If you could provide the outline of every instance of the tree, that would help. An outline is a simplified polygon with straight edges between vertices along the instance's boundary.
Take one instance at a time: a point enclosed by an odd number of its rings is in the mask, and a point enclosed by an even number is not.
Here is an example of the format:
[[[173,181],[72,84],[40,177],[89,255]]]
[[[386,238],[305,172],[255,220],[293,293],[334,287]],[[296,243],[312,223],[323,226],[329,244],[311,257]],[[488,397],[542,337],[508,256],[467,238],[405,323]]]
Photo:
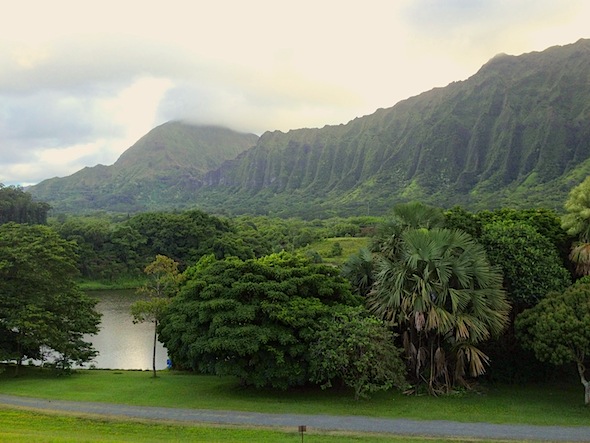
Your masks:
[[[550,292],[563,290],[571,284],[570,274],[564,266],[556,247],[548,238],[540,234],[534,227],[523,221],[497,220],[484,225],[479,241],[486,250],[490,262],[499,266],[503,274],[503,286],[512,307],[508,328],[501,336],[485,345],[485,352],[491,359],[490,377],[501,380],[514,382],[536,378],[543,378],[543,373],[549,369],[536,361],[529,351],[523,349],[514,331],[514,319],[525,309],[534,306]]]
[[[50,205],[44,202],[35,202],[30,194],[24,191],[21,187],[13,186],[5,186],[0,182],[0,224],[11,222],[37,224],[47,224],[47,213],[50,209]]]
[[[464,230],[474,235],[475,240],[484,247],[490,263],[501,268],[503,276],[503,285],[508,299],[512,305],[510,320],[508,327],[501,336],[483,345],[482,349],[490,358],[490,368],[486,372],[488,377],[498,380],[513,382],[531,380],[531,377],[543,379],[548,368],[536,360],[530,351],[524,350],[515,336],[514,319],[522,310],[533,306],[549,292],[562,290],[571,284],[570,267],[568,256],[572,240],[561,227],[561,220],[555,212],[547,209],[530,209],[520,210],[505,208],[473,214],[458,207],[445,212],[446,220],[445,226]]]
[[[366,398],[368,394],[381,390],[387,390],[394,386],[405,387],[405,365],[401,358],[400,351],[394,344],[392,331],[378,319],[369,315],[363,307],[347,307],[333,313],[332,317],[321,320],[316,341],[312,343],[310,350],[311,358],[311,381],[322,384],[322,388],[331,387],[337,380],[354,389],[355,399]]]
[[[74,279],[77,275],[76,260],[73,243],[63,240],[50,227],[39,225],[22,225],[14,223],[8,223],[0,226],[0,328],[7,332],[4,354],[17,361],[17,371],[24,358],[41,358],[43,349],[48,348],[57,353],[56,365],[68,369],[72,363],[82,364],[92,359],[96,354],[91,345],[84,340],[84,335],[97,333],[100,316],[94,309],[96,302],[78,289]]]
[[[333,308],[342,305],[359,305],[362,300],[352,295],[349,284],[339,275],[337,269],[324,265],[311,263],[303,257],[283,252],[260,258],[243,261],[236,258],[218,260],[211,256],[204,257],[195,265],[187,269],[184,274],[186,279],[178,295],[171,302],[161,322],[159,333],[175,364],[210,374],[236,376],[245,384],[260,387],[266,386],[280,388],[302,385],[309,381],[309,346],[315,338],[320,320],[331,313]]]
[[[531,349],[539,360],[559,365],[572,362],[576,364],[581,383],[584,387],[586,405],[590,405],[590,382],[586,377],[586,364],[590,354],[590,283],[586,278],[561,292],[553,292],[549,294],[534,307],[526,310],[517,317],[516,322],[517,333],[524,347]]]
[[[411,229],[429,229],[439,227],[443,227],[445,220],[444,215],[441,209],[423,204],[418,202],[409,202],[395,205],[392,211],[392,216],[385,222],[378,226],[376,234],[372,240],[371,250],[387,256],[395,256],[400,243],[401,234],[405,231]]]
[[[562,227],[571,235],[579,236],[580,240],[586,242],[590,241],[590,175],[583,182],[571,190],[564,206],[566,210],[566,214],[562,218]]]
[[[161,212],[136,214],[126,223],[146,239],[145,244],[141,245],[139,255],[147,262],[153,257],[159,254],[164,255],[178,262],[181,270],[194,263],[202,256],[211,253],[216,242],[226,233],[230,230],[228,223],[218,218],[197,210],[193,210],[180,213],[169,213]]]
[[[431,394],[443,391],[448,392],[455,384],[464,382],[464,375],[478,376],[484,373],[487,356],[478,348],[478,344],[500,333],[507,326],[509,305],[501,288],[501,272],[490,264],[482,247],[474,241],[472,237],[462,231],[439,228],[404,228],[378,258],[376,283],[367,298],[369,310],[381,318],[400,326],[406,354],[409,359],[415,383],[425,381]]]
[[[338,242],[334,242],[331,247],[330,253],[330,257],[334,257],[341,256],[343,252],[343,249],[340,243]]]
[[[374,282],[375,265],[372,254],[368,249],[362,247],[357,254],[352,254],[343,265],[341,271],[342,275],[350,282],[353,288],[360,296],[365,297],[371,289]]]
[[[553,210],[543,208],[527,209],[521,209],[503,208],[492,211],[486,210],[475,213],[469,212],[460,207],[455,207],[445,212],[445,220],[444,227],[452,229],[459,229],[473,236],[479,242],[485,226],[498,223],[521,225],[526,224],[532,228],[547,241],[553,244],[550,250],[556,250],[566,269],[569,265],[568,255],[570,251],[572,239],[561,227],[562,222],[559,215]]]
[[[167,257],[162,255],[157,255],[154,261],[147,266],[144,271],[149,277],[148,281],[145,285],[138,289],[138,293],[147,297],[147,300],[141,300],[134,303],[131,307],[131,312],[135,322],[142,322],[149,321],[154,323],[153,350],[153,378],[157,377],[156,366],[156,353],[158,333],[157,332],[159,322],[172,298],[177,292],[181,277],[178,270],[178,263]]]
[[[563,265],[556,248],[549,239],[540,234],[535,228],[524,222],[515,222],[507,220],[492,222],[484,225],[479,241],[485,249],[489,260],[500,267],[503,273],[504,287],[513,306],[514,313],[519,313],[525,308],[532,307],[549,292],[562,290],[571,284],[570,274]]]
[[[569,235],[578,236],[579,242],[574,245],[571,251],[570,257],[576,266],[576,272],[580,275],[590,275],[590,175],[579,185],[572,189],[565,204],[565,208],[567,212],[562,219],[562,227]]]
[[[111,241],[111,229],[109,221],[103,218],[87,217],[70,217],[63,223],[55,225],[55,229],[64,239],[75,242],[77,246],[78,266],[83,277],[95,279],[108,279],[115,276],[120,271],[121,263],[113,255],[107,253],[108,248]]]

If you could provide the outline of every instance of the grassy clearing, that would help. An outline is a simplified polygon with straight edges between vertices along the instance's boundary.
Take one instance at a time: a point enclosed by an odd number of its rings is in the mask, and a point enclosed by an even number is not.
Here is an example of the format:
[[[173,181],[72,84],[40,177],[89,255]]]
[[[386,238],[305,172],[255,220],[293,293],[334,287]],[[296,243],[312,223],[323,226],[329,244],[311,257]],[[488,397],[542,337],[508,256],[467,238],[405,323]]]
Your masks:
[[[19,442],[136,442],[159,442],[176,441],[234,443],[249,442],[266,443],[274,442],[297,443],[302,441],[297,429],[270,430],[262,428],[228,427],[174,424],[129,420],[82,418],[69,415],[44,413],[0,408],[0,441]],[[319,432],[309,429],[304,436],[304,442],[323,443],[350,443],[357,442],[376,443],[393,442],[432,443],[457,440],[431,439],[364,434],[336,433]]]
[[[146,280],[142,275],[138,277],[130,277],[109,281],[104,281],[86,280],[82,279],[78,281],[79,288],[85,291],[106,290],[117,290],[134,289],[138,288],[144,284]]]
[[[324,263],[330,264],[338,266],[344,263],[351,254],[357,253],[359,249],[368,246],[369,239],[366,237],[340,237],[336,238],[330,238],[315,242],[307,246],[304,250],[312,250],[317,252],[321,256]],[[342,254],[335,256],[332,253],[332,249],[335,243],[339,243],[342,249]]]
[[[79,371],[70,376],[58,376],[50,370],[27,368],[24,376],[15,378],[11,367],[0,376],[0,393],[42,398],[170,407],[214,409],[278,413],[351,415],[394,418],[411,418],[421,420],[450,420],[470,422],[515,423],[543,425],[590,425],[590,408],[583,406],[583,390],[579,383],[561,383],[539,386],[490,386],[477,393],[473,392],[448,397],[406,396],[396,392],[382,393],[369,400],[352,401],[352,392],[346,391],[311,389],[300,389],[281,392],[240,388],[234,379],[198,375],[163,370],[155,380],[149,372],[133,371],[110,371],[88,370]]]

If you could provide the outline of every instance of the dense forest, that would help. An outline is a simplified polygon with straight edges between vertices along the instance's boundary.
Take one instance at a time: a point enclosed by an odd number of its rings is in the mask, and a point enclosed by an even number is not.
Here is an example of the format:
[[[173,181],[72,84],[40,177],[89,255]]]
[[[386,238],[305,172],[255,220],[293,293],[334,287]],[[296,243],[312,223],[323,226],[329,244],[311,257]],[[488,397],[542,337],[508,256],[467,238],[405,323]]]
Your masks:
[[[22,188],[11,186],[5,186],[0,183],[0,225],[12,221],[19,223],[46,224],[47,220],[47,215],[51,205],[44,202],[34,201],[30,194],[23,192]]]
[[[0,317],[11,338],[1,346],[4,358],[36,357],[42,344],[61,351],[65,362],[89,360],[93,351],[77,337],[97,327],[91,304],[72,285],[73,279],[32,271],[38,265],[72,277],[71,266],[76,266],[78,278],[111,282],[140,277],[158,287],[167,277],[166,272],[145,272],[163,263],[178,273],[175,286],[159,297],[156,327],[177,368],[238,377],[245,384],[285,388],[313,383],[328,387],[341,382],[353,389],[357,398],[391,386],[437,395],[472,386],[479,375],[500,382],[540,381],[570,373],[573,362],[586,389],[586,402],[590,401],[585,365],[590,347],[590,284],[586,278],[588,267],[590,178],[571,191],[562,216],[550,209],[501,209],[472,212],[457,206],[447,210],[415,202],[395,205],[385,217],[336,218],[308,221],[257,216],[217,217],[198,210],[141,213],[134,215],[108,214],[31,219],[23,208],[42,215],[45,203],[35,207],[21,188],[2,187],[0,208],[11,208],[2,214],[0,249],[3,255]],[[72,315],[62,305],[44,304],[43,277],[63,282],[55,287],[86,310],[86,322],[73,322],[69,335],[56,335],[53,342],[18,339],[28,335],[32,319],[12,316],[19,289],[46,310],[57,309],[60,315]],[[358,238],[361,248],[336,266],[312,248],[324,240]],[[42,260],[63,260],[69,271],[37,262],[32,247],[44,243]],[[538,318],[558,315],[539,330]],[[16,273],[20,259],[32,270]],[[576,338],[570,343],[559,338],[565,335]],[[49,315],[43,329],[52,327]]]

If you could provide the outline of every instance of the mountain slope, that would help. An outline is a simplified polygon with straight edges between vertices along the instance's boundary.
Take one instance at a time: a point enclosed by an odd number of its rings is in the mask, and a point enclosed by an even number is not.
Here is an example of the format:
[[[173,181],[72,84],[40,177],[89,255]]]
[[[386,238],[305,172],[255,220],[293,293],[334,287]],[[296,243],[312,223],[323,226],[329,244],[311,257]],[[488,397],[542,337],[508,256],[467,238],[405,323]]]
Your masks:
[[[289,199],[292,205],[305,205],[308,213],[314,205],[318,214],[324,211],[357,212],[368,206],[380,211],[386,210],[396,201],[415,199],[443,205],[461,204],[472,207],[486,207],[507,204],[560,206],[567,191],[574,182],[590,171],[587,162],[590,150],[590,40],[581,40],[574,44],[519,56],[497,55],[469,79],[427,92],[343,125],[263,134],[256,147],[241,155],[239,161],[230,161],[205,177],[210,189],[199,194],[225,195],[224,207],[233,206],[232,195],[243,201],[245,195],[250,196],[250,208],[260,200],[268,210],[280,212]]]
[[[196,128],[172,122],[155,129],[122,155],[113,167],[99,166],[82,170],[70,177],[45,181],[32,189],[34,196],[48,201],[58,210],[104,209],[126,211],[194,206],[213,212],[241,213],[245,212],[312,217],[386,212],[398,201],[416,200],[449,207],[458,204],[474,209],[506,205],[523,207],[542,206],[561,208],[569,190],[590,174],[590,40],[581,40],[573,44],[519,56],[500,55],[493,58],[469,79],[429,91],[345,124],[315,129],[268,132],[260,136],[233,133],[229,130]],[[234,148],[216,150],[221,145]]]
[[[193,194],[202,184],[202,179],[205,172],[217,167],[225,160],[236,157],[239,153],[255,145],[259,136],[240,133],[221,127],[192,125],[180,122],[168,122],[152,130],[124,152],[112,166],[99,165],[91,168],[85,168],[68,177],[48,179],[28,190],[37,198],[49,202],[58,210],[68,210],[77,211],[99,209],[128,212],[151,209],[164,209],[174,207],[182,207],[193,198]]]

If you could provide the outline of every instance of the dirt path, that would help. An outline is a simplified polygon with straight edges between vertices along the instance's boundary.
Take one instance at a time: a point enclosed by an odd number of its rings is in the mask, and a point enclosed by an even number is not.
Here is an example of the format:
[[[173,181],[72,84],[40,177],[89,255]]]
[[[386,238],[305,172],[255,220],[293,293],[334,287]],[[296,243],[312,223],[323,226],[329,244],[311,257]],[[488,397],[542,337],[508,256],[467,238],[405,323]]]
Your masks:
[[[101,403],[48,400],[4,395],[0,395],[0,405],[14,406],[31,409],[72,412],[104,416],[121,416],[131,418],[224,424],[233,424],[271,427],[296,428],[300,425],[306,425],[308,430],[334,430],[383,433],[402,435],[444,437],[451,437],[548,441],[590,442],[590,426],[580,427],[513,425],[503,425],[483,423],[465,423],[446,421],[421,421],[405,419],[386,419],[352,416],[341,416],[255,413],[251,412],[204,410],[133,406]]]

